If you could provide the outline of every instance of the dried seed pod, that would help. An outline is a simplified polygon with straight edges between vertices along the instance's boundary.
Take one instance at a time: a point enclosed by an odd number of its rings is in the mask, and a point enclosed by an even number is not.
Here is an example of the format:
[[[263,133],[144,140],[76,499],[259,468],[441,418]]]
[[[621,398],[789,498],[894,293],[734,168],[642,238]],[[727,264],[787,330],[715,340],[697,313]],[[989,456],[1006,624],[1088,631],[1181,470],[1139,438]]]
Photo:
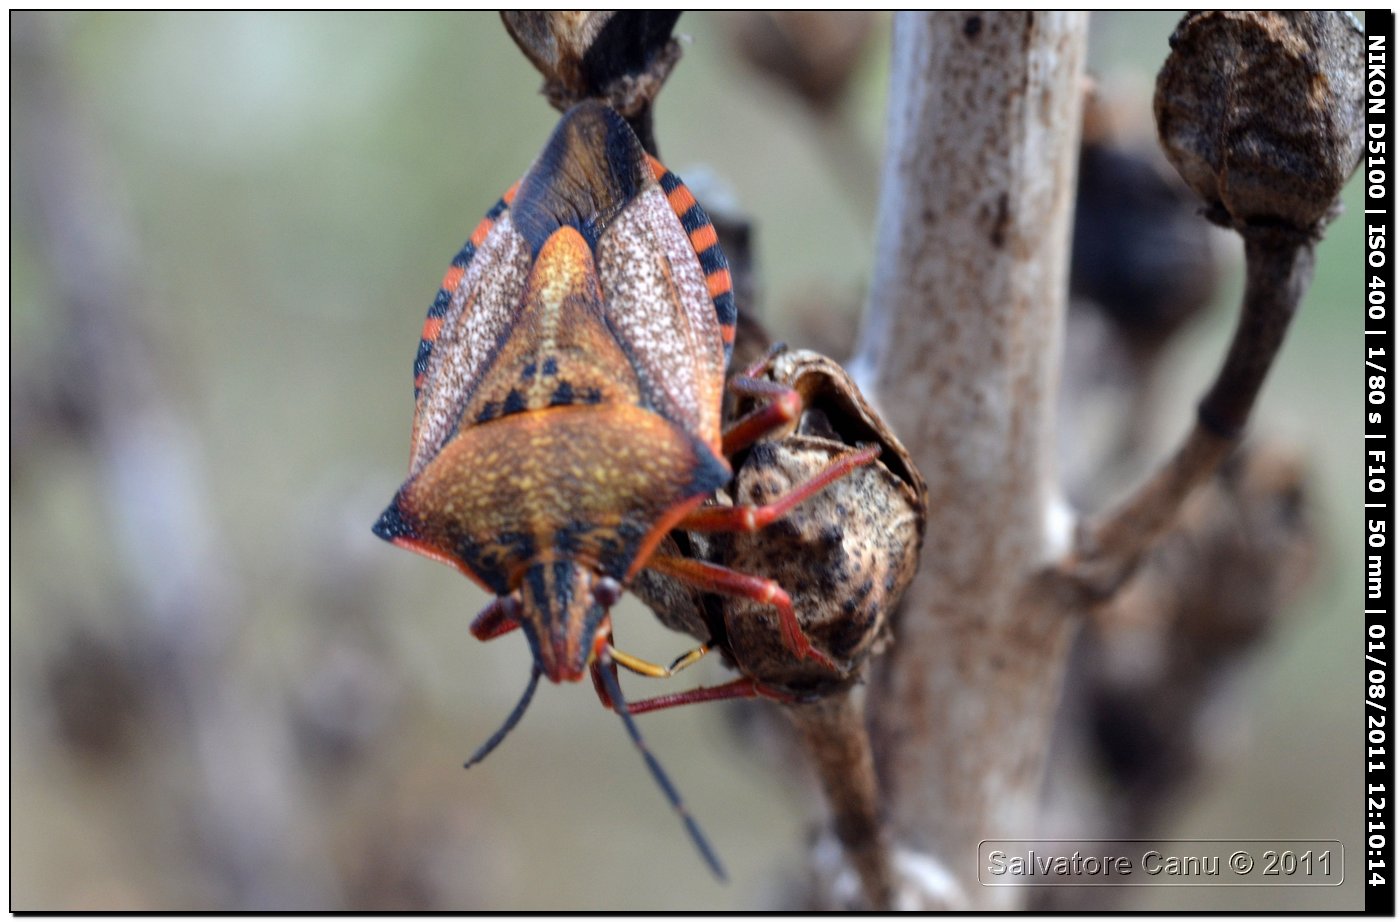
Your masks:
[[[823,786],[833,831],[861,886],[861,909],[890,909],[895,897],[888,835],[884,829],[871,749],[861,712],[849,691],[889,635],[888,618],[917,569],[927,510],[926,486],[907,452],[871,408],[839,364],[815,352],[778,348],[746,374],[798,393],[804,409],[795,421],[734,456],[735,477],[715,498],[719,504],[761,507],[832,467],[833,461],[874,443],[882,449],[878,459],[842,476],[758,532],[673,532],[666,538],[661,552],[690,557],[766,578],[787,592],[802,632],[823,658],[795,657],[770,606],[748,599],[702,592],[646,570],[631,586],[667,626],[713,644],[746,678],[734,684],[756,693],[787,700],[786,713]],[[740,418],[763,398],[743,396],[743,389],[726,417]],[[761,328],[750,326],[750,347],[764,338]],[[710,700],[684,692],[674,699]]]
[[[1198,200],[1168,166],[1160,151],[1106,127],[1111,118],[1102,112],[1112,104],[1096,94],[1086,99],[1084,139],[1080,150],[1073,234],[1070,287],[1078,307],[1089,301],[1137,351],[1154,355],[1183,325],[1209,304],[1215,293],[1219,274],[1212,244],[1213,228],[1200,220]]]
[[[1154,106],[1160,139],[1169,158],[1190,187],[1209,205],[1214,219],[1237,225],[1278,222],[1310,233],[1328,217],[1337,194],[1360,160],[1364,125],[1364,37],[1354,18],[1342,12],[1203,12],[1187,14],[1170,39],[1172,52],[1159,75]]]
[[[720,604],[728,653],[742,672],[771,687],[799,695],[821,695],[850,686],[861,675],[865,662],[887,633],[887,613],[892,610],[916,571],[926,515],[926,488],[908,453],[866,402],[840,364],[824,356],[804,350],[782,350],[770,357],[760,376],[798,391],[803,397],[804,411],[791,433],[759,442],[738,462],[729,497],[735,504],[761,504],[788,491],[854,448],[875,443],[883,449],[877,462],[862,468],[809,499],[763,532],[707,535],[711,557],[723,565],[766,576],[787,589],[804,631],[815,646],[838,664],[834,670],[812,659],[797,661],[785,647],[776,621],[764,607],[743,599],[723,599]]]

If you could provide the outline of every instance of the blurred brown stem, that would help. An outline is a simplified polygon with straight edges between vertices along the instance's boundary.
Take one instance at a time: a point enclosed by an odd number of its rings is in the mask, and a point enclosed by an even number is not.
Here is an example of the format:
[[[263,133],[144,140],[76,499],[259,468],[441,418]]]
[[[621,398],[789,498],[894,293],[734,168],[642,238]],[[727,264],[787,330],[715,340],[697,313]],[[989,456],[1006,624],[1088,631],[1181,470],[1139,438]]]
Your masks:
[[[1171,457],[1121,503],[1081,527],[1073,555],[1064,568],[1071,579],[1094,599],[1110,595],[1134,572],[1144,552],[1153,545],[1173,522],[1185,498],[1217,469],[1239,440],[1266,374],[1281,346],[1286,330],[1313,275],[1313,239],[1296,231],[1269,227],[1244,229],[1247,277],[1240,318],[1223,365],[1199,406],[1197,422]]]
[[[877,781],[870,742],[861,710],[854,704],[849,689],[814,702],[782,707],[794,726],[822,784],[832,816],[832,826],[863,886],[867,909],[886,911],[892,909],[895,892],[889,838],[884,828]]]

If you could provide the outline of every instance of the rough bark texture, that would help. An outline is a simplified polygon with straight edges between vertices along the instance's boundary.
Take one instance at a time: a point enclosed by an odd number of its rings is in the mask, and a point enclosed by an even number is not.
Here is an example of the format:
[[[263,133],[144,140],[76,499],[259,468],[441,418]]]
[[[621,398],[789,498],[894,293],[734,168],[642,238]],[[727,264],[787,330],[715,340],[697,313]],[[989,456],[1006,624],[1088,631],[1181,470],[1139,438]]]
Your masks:
[[[877,761],[895,838],[940,863],[958,885],[924,895],[927,906],[1012,907],[1021,897],[1015,890],[982,888],[974,876],[978,841],[1031,832],[1071,624],[1037,604],[1040,570],[1063,553],[1067,532],[1053,483],[1053,407],[1064,315],[1070,216],[1077,149],[1085,17],[1082,13],[903,13],[896,17],[887,141],[873,285],[855,370],[857,378],[904,440],[929,483],[930,519],[921,568],[895,627],[896,640],[870,692]]]

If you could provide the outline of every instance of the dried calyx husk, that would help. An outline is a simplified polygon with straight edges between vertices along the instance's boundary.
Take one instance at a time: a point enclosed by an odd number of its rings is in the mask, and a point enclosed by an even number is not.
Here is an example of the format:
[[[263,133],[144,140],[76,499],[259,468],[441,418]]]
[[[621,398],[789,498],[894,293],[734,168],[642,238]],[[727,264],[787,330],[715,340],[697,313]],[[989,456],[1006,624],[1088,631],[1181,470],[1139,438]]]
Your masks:
[[[761,365],[756,376],[794,389],[803,397],[803,413],[790,427],[760,441],[734,458],[735,477],[716,499],[723,504],[760,505],[775,500],[849,452],[876,443],[882,448],[878,459],[830,485],[769,526],[756,532],[731,534],[672,533],[668,550],[771,579],[789,593],[796,616],[811,643],[833,661],[830,666],[811,658],[798,659],[784,643],[774,609],[750,600],[697,592],[649,573],[634,588],[667,626],[713,643],[739,671],[771,690],[804,699],[842,691],[858,681],[870,656],[881,648],[888,635],[887,619],[916,571],[925,525],[927,501],[925,485],[910,457],[837,362],[818,353],[779,347]],[[754,408],[747,398],[736,403],[737,415]]]
[[[1200,201],[1170,166],[1156,144],[1140,138],[1136,122],[1119,126],[1117,109],[1129,110],[1129,103],[1142,101],[1126,90],[1112,97],[1097,88],[1085,97],[1084,126],[1079,156],[1070,275],[1071,309],[1090,308],[1105,318],[1137,358],[1152,359],[1184,325],[1210,305],[1216,293],[1220,274],[1211,225],[1199,220]]]
[[[1154,107],[1164,151],[1189,186],[1207,203],[1212,220],[1232,226],[1275,224],[1314,234],[1332,215],[1336,196],[1359,162],[1364,138],[1364,36],[1354,17],[1340,11],[1212,11],[1187,14],[1171,37],[1172,52],[1159,74]]]
[[[651,126],[651,107],[681,55],[680,44],[671,36],[680,11],[502,11],[501,18],[512,39],[545,78],[542,91],[553,107],[562,112],[584,99],[602,99],[627,119],[649,153],[657,153]]]

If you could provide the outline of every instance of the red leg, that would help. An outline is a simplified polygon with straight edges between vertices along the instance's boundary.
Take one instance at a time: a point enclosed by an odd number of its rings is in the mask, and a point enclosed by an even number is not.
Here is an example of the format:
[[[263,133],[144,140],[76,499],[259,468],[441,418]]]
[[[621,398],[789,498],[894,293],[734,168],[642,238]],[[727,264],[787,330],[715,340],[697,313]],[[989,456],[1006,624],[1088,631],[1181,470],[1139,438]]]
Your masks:
[[[734,393],[756,398],[770,398],[770,402],[748,413],[733,424],[723,433],[721,450],[727,457],[750,445],[772,432],[798,419],[802,411],[803,400],[798,392],[787,386],[750,376],[748,372],[731,380],[729,387]]]
[[[607,690],[607,685],[601,673],[601,669],[606,668],[612,672],[612,686],[620,688],[615,661],[607,654],[612,645],[612,633],[610,629],[606,634],[599,636],[595,639],[590,667],[590,675],[597,695],[603,707],[607,710],[612,711],[617,710]]]
[[[842,455],[813,477],[798,485],[774,502],[760,506],[701,506],[690,513],[675,527],[680,530],[697,531],[727,531],[750,532],[763,528],[785,515],[793,508],[859,467],[872,462],[881,452],[880,446],[874,445]]]
[[[829,657],[812,646],[802,629],[792,608],[790,597],[776,582],[765,578],[742,573],[714,564],[689,558],[657,555],[648,560],[647,567],[703,590],[748,599],[761,604],[772,605],[778,612],[780,629],[785,645],[799,658],[811,658],[832,669],[836,667]]]
[[[520,624],[516,617],[520,603],[512,596],[497,597],[481,611],[472,622],[470,630],[474,637],[482,641],[488,641],[518,628]]]
[[[602,705],[606,710],[613,711],[615,707],[607,691],[605,682],[600,672],[604,667],[612,671],[614,681],[617,681],[617,671],[615,663],[610,662],[605,666],[596,658],[590,666],[590,674],[595,690]]]
[[[734,380],[741,378],[756,379],[764,366],[780,353],[787,349],[787,344],[781,340],[772,343],[762,356],[741,372],[736,375]],[[729,384],[733,385],[733,379]]]
[[[743,677],[718,686],[701,687],[682,692],[658,696],[628,703],[629,710],[633,715],[690,704],[722,700],[762,697],[786,703],[797,703],[803,701],[801,697],[777,690],[765,685],[750,677]]]

